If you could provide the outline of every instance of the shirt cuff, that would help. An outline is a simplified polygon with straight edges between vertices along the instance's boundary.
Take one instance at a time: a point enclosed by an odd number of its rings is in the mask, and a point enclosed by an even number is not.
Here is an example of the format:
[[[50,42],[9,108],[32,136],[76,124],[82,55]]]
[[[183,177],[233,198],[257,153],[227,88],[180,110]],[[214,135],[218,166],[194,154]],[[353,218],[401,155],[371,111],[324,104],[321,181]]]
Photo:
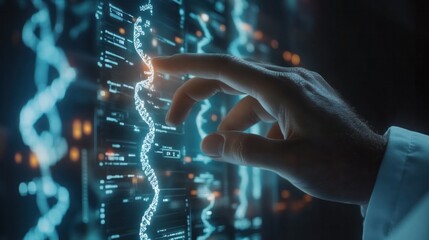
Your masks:
[[[429,188],[428,174],[429,172],[429,136],[410,131],[396,127],[391,127],[386,133],[388,137],[388,142],[371,197],[366,210],[364,225],[363,240],[377,240],[386,238],[394,228],[426,192]],[[365,212],[365,207],[361,207],[364,214]]]

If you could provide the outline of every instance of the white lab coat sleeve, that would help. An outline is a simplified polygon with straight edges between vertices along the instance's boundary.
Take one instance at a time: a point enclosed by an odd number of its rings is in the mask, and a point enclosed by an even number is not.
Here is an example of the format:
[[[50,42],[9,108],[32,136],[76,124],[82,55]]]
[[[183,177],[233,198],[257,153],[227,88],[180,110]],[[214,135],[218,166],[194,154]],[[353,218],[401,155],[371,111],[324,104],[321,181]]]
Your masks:
[[[387,239],[390,234],[395,230],[412,210],[424,197],[429,190],[429,136],[396,127],[392,127],[387,131],[388,143],[368,205],[362,209],[364,217],[364,223],[363,240],[378,240]]]

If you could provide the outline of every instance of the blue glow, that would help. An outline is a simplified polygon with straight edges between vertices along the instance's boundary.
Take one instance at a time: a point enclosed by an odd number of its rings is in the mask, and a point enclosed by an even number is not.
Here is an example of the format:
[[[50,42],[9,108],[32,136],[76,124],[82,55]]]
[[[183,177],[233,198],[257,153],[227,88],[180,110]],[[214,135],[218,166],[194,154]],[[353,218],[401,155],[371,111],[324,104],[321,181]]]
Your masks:
[[[88,29],[90,25],[90,16],[92,16],[92,13],[95,12],[96,6],[96,1],[85,1],[80,3],[73,6],[71,10],[75,15],[79,16],[80,20],[80,22],[70,30],[69,34],[72,39],[77,39],[80,34]]]
[[[256,167],[252,168],[252,176],[253,174],[252,180],[253,184],[252,193],[254,199],[261,199],[261,170],[258,168],[254,168]]]
[[[250,34],[244,30],[247,23],[244,20],[244,15],[246,10],[249,6],[249,3],[245,0],[234,0],[232,14],[232,19],[237,32],[237,37],[230,43],[228,51],[234,56],[243,57],[244,55],[240,49],[240,48],[248,46],[251,42],[249,38]],[[251,49],[247,49],[251,51],[253,50]]]
[[[23,141],[36,156],[42,176],[26,184],[22,182],[19,187],[21,195],[36,195],[36,203],[41,214],[36,225],[25,234],[24,239],[58,239],[58,235],[55,229],[61,222],[70,204],[69,191],[55,182],[51,175],[50,168],[63,158],[67,152],[67,143],[61,134],[62,124],[56,104],[63,99],[68,88],[75,79],[76,73],[69,63],[62,49],[55,45],[63,30],[65,0],[52,1],[55,13],[51,14],[55,16],[54,25],[52,25],[50,9],[44,1],[38,0],[31,1],[37,10],[24,25],[22,35],[24,44],[36,53],[34,79],[37,89],[36,95],[25,104],[20,113],[19,127]],[[35,123],[45,115],[49,126],[48,130],[44,130],[40,133],[36,132]],[[59,76],[52,80],[48,77],[50,68],[55,69]],[[56,203],[52,205],[50,198],[56,199]]]
[[[214,177],[212,174],[208,173],[204,173],[195,178],[195,183],[203,183],[202,188],[201,186],[198,190],[198,197],[207,199],[210,203],[202,210],[201,215],[201,219],[203,223],[204,227],[203,231],[203,235],[198,236],[196,240],[204,240],[209,238],[211,234],[215,231],[216,228],[209,222],[215,202],[215,196],[211,190],[210,188],[214,181]]]
[[[149,131],[144,138],[141,149],[140,155],[140,159],[142,166],[142,170],[149,181],[152,188],[155,194],[149,206],[144,212],[140,226],[139,236],[141,240],[149,238],[146,232],[148,224],[150,225],[152,216],[157,211],[158,199],[160,190],[158,186],[158,182],[157,177],[153,169],[149,163],[149,160],[147,154],[150,150],[154,141],[155,135],[155,123],[145,107],[145,102],[139,97],[139,92],[145,89],[150,91],[154,91],[154,87],[153,83],[154,77],[154,69],[149,56],[142,50],[142,41],[139,37],[147,37],[151,31],[151,24],[149,19],[144,20],[140,17],[138,17],[134,25],[134,46],[136,51],[145,65],[146,65],[149,71],[145,72],[147,79],[137,83],[135,87],[135,92],[134,96],[136,108],[144,122],[148,125]],[[150,16],[153,16],[153,7],[150,0],[149,0],[147,4],[141,6],[140,8],[141,12],[150,11]]]
[[[235,212],[235,217],[234,226],[238,229],[244,230],[251,227],[252,223],[246,216],[249,202],[247,194],[250,183],[249,168],[252,171],[252,197],[257,200],[261,198],[261,173],[259,168],[250,168],[241,165],[238,170],[238,174],[240,178],[239,191],[239,204]],[[248,1],[244,0],[234,0],[232,14],[233,22],[237,32],[237,36],[230,44],[228,49],[231,54],[238,57],[245,57],[254,51],[250,31],[246,32],[246,25],[250,24],[245,22],[244,16],[250,5]],[[259,125],[255,125],[250,128],[249,132],[255,134],[260,134],[261,130]],[[254,222],[258,224],[258,220],[254,221]],[[248,50],[246,52],[242,50],[242,49]]]
[[[206,22],[201,15],[193,14],[195,13],[190,13],[191,18],[197,21],[202,31],[203,35],[202,39],[197,43],[197,53],[205,53],[203,48],[209,44],[210,44],[213,38],[208,28],[207,23],[209,19],[208,15],[206,15]],[[196,117],[196,122],[197,130],[199,134],[201,139],[203,139],[209,134],[204,130],[203,125],[207,123],[207,120],[203,116],[209,111],[212,106],[209,100],[205,99],[200,106],[200,110]],[[211,158],[201,154],[198,154],[194,159],[194,161],[200,161],[206,164],[211,162]]]
[[[209,238],[216,228],[209,222],[212,212],[211,211],[215,204],[215,196],[210,190],[209,186],[214,181],[214,177],[211,173],[200,174],[199,178],[204,179],[205,183],[203,189],[199,189],[198,193],[199,197],[206,198],[210,203],[202,210],[201,215],[201,219],[204,225],[203,234],[197,237],[197,240],[204,240]],[[203,35],[201,39],[197,44],[197,53],[205,53],[204,47],[211,43],[213,39],[212,35],[209,30],[207,24],[210,18],[207,14],[203,13],[199,15],[190,12],[190,17],[197,21],[202,31]],[[201,103],[201,107],[196,117],[196,122],[197,130],[199,134],[201,139],[204,139],[208,134],[203,127],[207,122],[206,118],[204,118],[204,114],[205,114],[211,109],[212,105],[208,99],[206,99]],[[198,154],[194,160],[200,161],[206,164],[212,161],[211,158],[201,154]],[[196,178],[196,182],[198,181]]]
[[[240,178],[239,193],[239,202],[240,202],[235,212],[235,219],[234,226],[238,229],[245,229],[249,228],[251,224],[249,220],[246,218],[246,214],[248,206],[248,202],[247,195],[246,195],[249,184],[249,180],[248,167],[243,166],[239,166],[239,170],[238,173]]]

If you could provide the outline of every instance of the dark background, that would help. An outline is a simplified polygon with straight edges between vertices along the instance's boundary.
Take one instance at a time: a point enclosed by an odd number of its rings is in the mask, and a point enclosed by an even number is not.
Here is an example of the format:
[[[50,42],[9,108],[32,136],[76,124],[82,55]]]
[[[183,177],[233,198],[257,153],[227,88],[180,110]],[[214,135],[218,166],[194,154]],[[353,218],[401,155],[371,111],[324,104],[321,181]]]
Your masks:
[[[279,49],[286,49],[301,55],[301,66],[319,72],[354,107],[355,111],[379,133],[385,132],[389,126],[395,125],[429,134],[429,84],[426,73],[429,68],[428,56],[429,36],[427,2],[419,1],[381,0],[377,1],[365,0],[355,1],[329,0],[261,1],[260,7],[262,12],[260,27],[279,40]],[[34,65],[34,54],[22,44],[21,37],[22,25],[33,12],[27,1],[10,1],[0,0],[0,61],[1,65],[0,84],[0,198],[0,239],[9,239],[5,233],[16,227],[19,217],[14,215],[17,207],[12,196],[17,195],[14,185],[18,176],[13,160],[13,155],[22,145],[17,126],[20,107],[31,97],[35,90],[32,81]],[[276,215],[272,223],[276,228],[277,239],[361,239],[362,223],[359,207],[315,200],[311,206],[299,212],[285,212]],[[96,74],[84,66],[92,63],[96,48],[91,34],[86,34],[71,43],[64,40],[63,44],[71,45],[67,53],[77,64],[81,64],[86,77]],[[86,101],[72,92],[68,97],[77,101]],[[274,62],[284,65],[289,65],[281,60],[281,51]],[[285,181],[278,185],[288,185]],[[91,24],[96,24],[93,18]]]

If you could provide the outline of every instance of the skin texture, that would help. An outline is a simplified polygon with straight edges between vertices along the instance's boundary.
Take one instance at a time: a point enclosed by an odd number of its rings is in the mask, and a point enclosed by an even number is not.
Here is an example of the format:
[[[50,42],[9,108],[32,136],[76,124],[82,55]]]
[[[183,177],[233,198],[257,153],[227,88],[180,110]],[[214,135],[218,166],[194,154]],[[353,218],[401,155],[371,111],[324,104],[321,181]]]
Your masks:
[[[229,55],[189,54],[182,54],[152,59],[155,69],[159,72],[174,75],[190,74],[194,77],[183,84],[175,93],[166,121],[169,125],[176,125],[184,121],[195,103],[210,97],[219,92],[230,94],[245,94],[244,98],[233,107],[218,127],[218,131],[207,136],[203,141],[201,147],[206,154],[218,161],[259,167],[273,171],[306,193],[325,200],[357,204],[366,204],[369,200],[383,155],[387,141],[384,137],[373,132],[351,109],[319,74],[302,68],[289,68],[250,62]],[[242,132],[260,121],[272,123],[273,127],[265,137]]]

